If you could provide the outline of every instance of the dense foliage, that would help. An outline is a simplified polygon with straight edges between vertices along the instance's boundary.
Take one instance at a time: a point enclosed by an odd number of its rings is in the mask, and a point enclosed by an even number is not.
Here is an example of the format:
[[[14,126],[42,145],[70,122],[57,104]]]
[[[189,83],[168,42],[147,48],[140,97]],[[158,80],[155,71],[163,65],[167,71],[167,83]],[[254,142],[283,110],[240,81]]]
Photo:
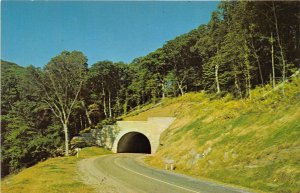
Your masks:
[[[27,167],[34,164],[40,160],[55,155],[55,150],[59,147],[61,142],[60,135],[59,126],[48,108],[41,100],[41,96],[36,91],[35,87],[32,83],[29,72],[24,68],[12,63],[1,61],[1,89],[2,87],[1,109],[1,161],[2,165],[1,170],[3,176],[11,172],[16,171],[23,167]]]
[[[79,134],[80,131],[114,122],[119,116],[148,103],[155,103],[165,97],[175,97],[193,91],[205,91],[211,93],[215,93],[219,96],[230,93],[235,97],[243,100],[251,97],[251,88],[262,85],[270,84],[274,87],[283,82],[282,92],[284,96],[284,84],[286,80],[300,65],[300,3],[291,1],[283,2],[234,2],[221,2],[218,9],[212,13],[210,22],[172,40],[146,56],[134,59],[131,64],[115,63],[108,61],[100,61],[87,68],[87,60],[83,53],[77,51],[69,52],[65,51],[55,57],[41,70],[33,67],[23,68],[15,64],[2,61],[1,65],[2,75],[1,79],[2,97],[1,105],[2,109],[1,119],[2,123],[2,175],[33,164],[44,158],[56,155],[57,149],[66,147],[65,153],[68,154],[68,143],[70,138]]]

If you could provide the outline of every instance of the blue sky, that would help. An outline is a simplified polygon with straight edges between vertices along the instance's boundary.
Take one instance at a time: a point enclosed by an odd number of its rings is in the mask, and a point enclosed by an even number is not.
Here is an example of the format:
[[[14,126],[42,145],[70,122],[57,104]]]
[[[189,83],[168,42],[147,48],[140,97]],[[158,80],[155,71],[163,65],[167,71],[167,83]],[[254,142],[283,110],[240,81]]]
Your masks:
[[[35,66],[43,66],[49,62],[51,58],[57,55],[64,50],[78,50],[83,52],[87,57],[90,65],[98,61],[104,60],[131,62],[134,58],[146,55],[150,52],[155,50],[168,41],[199,26],[208,22],[210,18],[211,12],[217,8],[218,2],[208,1],[190,2],[110,2],[90,1],[86,2],[74,1],[70,2],[64,1],[1,1],[2,6],[1,10],[2,22],[1,58],[8,61],[11,61],[23,66],[27,66],[31,64]]]

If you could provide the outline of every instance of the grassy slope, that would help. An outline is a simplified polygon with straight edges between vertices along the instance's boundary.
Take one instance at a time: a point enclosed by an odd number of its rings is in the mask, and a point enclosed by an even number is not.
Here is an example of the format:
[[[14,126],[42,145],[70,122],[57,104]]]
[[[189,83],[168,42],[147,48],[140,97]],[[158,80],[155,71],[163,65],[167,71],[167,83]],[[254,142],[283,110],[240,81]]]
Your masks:
[[[123,119],[128,120],[144,120],[151,116],[175,116],[177,119],[161,137],[161,146],[153,158],[147,160],[150,164],[160,168],[164,167],[163,159],[168,157],[174,159],[176,163],[176,171],[199,177],[203,177],[256,189],[266,192],[300,192],[300,88],[300,77],[286,86],[286,95],[283,99],[280,89],[267,95],[266,97],[262,97],[262,93],[269,92],[269,88],[258,88],[252,91],[252,99],[245,101],[232,100],[229,96],[221,99],[211,99],[203,93],[187,94],[182,97],[166,100],[159,106],[140,113],[135,113]]]
[[[16,175],[12,175],[8,177],[1,181],[1,193],[44,193],[50,192],[53,193],[58,192],[87,193],[95,191],[93,188],[82,183],[79,178],[76,167],[77,162],[82,159],[91,157],[96,155],[100,155],[110,153],[110,151],[99,148],[93,147],[88,148],[84,148],[80,153],[80,157],[78,160],[75,156],[66,157],[52,158],[38,164],[32,167],[25,169]]]

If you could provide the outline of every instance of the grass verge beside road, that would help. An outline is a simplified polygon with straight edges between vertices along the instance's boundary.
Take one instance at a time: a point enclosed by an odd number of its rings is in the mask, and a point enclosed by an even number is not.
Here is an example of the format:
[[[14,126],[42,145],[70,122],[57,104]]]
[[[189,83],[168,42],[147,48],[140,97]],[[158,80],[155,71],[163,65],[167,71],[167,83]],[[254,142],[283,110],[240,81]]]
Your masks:
[[[145,161],[149,164],[159,168],[165,168],[165,160],[174,160],[176,171],[196,177],[211,179],[225,183],[237,185],[265,192],[286,193],[300,193],[300,167],[299,163],[300,157],[300,78],[298,77],[285,85],[285,97],[281,89],[273,90],[269,84],[265,87],[251,90],[251,99],[238,100],[229,95],[223,97],[202,93],[188,93],[180,97],[162,100],[160,105],[138,113],[133,112],[123,119],[128,120],[144,120],[152,116],[172,116],[177,118],[168,129],[161,134],[159,150]]]
[[[76,158],[75,156],[52,158],[38,164],[32,167],[25,169],[19,173],[15,175],[11,175],[5,178],[1,182],[1,192],[4,193],[49,193],[63,192],[65,193],[69,192],[76,193],[89,193],[94,191],[93,187],[84,184],[80,179],[79,175],[77,171],[77,162],[83,159],[92,157],[111,153],[110,151],[100,148],[94,147],[83,148],[80,152],[80,157]]]

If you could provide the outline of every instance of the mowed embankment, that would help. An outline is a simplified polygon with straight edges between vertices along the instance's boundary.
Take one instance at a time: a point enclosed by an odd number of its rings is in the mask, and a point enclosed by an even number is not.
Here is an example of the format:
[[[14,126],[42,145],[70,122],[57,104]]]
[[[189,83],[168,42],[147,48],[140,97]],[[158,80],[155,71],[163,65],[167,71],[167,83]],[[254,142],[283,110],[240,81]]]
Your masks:
[[[174,159],[176,166],[176,171],[201,178],[207,178],[223,182],[251,188],[265,192],[287,192],[300,193],[300,90],[300,78],[294,78],[285,88],[285,96],[283,96],[281,88],[274,91],[269,87],[252,89],[252,99],[236,100],[229,96],[220,98],[202,93],[190,93],[178,98],[163,100],[160,105],[153,108],[142,109],[128,115],[124,120],[144,120],[152,116],[173,116],[177,118],[169,129],[162,134],[159,149],[155,155],[147,160],[149,164],[161,168],[165,167],[164,159]]]
[[[92,157],[112,153],[109,151],[101,148],[95,147],[90,147],[82,149],[80,153],[80,158],[76,158],[75,156],[52,158],[26,169],[15,175],[11,175],[7,177],[1,181],[1,193],[55,193],[61,192],[84,193],[88,193],[96,191],[93,186],[86,185],[82,179],[81,174],[79,174],[77,165],[79,161],[83,159]]]

